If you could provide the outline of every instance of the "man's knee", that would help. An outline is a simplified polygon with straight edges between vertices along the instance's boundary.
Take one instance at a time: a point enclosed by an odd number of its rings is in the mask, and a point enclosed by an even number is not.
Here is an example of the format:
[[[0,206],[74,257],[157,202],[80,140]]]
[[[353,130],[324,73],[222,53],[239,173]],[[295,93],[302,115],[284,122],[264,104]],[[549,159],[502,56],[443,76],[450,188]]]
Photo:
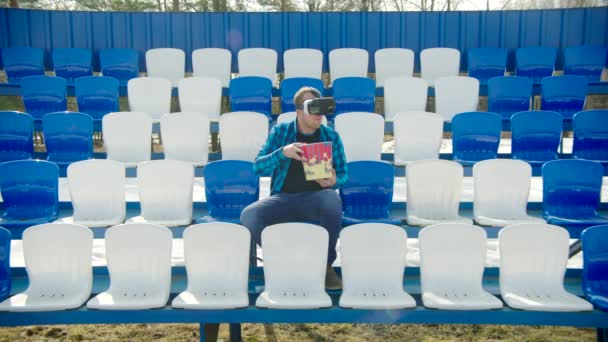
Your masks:
[[[320,191],[318,200],[320,204],[321,210],[327,212],[331,212],[342,213],[342,203],[339,194],[335,191],[331,189],[326,189],[321,191]]]
[[[250,230],[255,229],[257,229],[259,224],[259,216],[256,212],[256,203],[252,203],[242,210],[241,214],[240,219],[242,225],[250,229]]]

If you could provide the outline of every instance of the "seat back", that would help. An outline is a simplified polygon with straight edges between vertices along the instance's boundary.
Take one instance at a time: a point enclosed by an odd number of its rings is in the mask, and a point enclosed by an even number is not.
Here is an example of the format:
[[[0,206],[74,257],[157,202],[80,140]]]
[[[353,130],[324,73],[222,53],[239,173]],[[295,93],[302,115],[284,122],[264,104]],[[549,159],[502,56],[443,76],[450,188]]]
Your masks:
[[[493,159],[497,157],[499,144],[501,135],[502,121],[501,116],[495,113],[487,112],[466,112],[455,115],[452,122],[453,144],[453,159],[459,161],[470,161],[474,162],[489,159]]]
[[[411,77],[394,77],[387,79],[384,83],[384,112],[386,121],[393,121],[397,113],[414,111],[419,112],[424,112],[426,108],[427,102],[428,85],[424,79]]]
[[[393,125],[394,137],[394,161],[396,165],[401,165],[418,160],[433,159],[438,159],[442,141],[443,133],[443,118],[438,114],[421,111],[412,111],[410,112],[400,112],[395,116]]]
[[[154,121],[160,120],[161,116],[171,111],[171,100],[172,86],[171,81],[163,78],[151,77],[140,77],[128,81],[128,98],[130,111],[147,113]]]
[[[510,77],[501,76],[492,78],[487,81],[488,85],[488,111],[494,112],[500,114],[504,120],[509,120],[514,113],[530,110],[531,104],[533,84],[532,79],[526,77],[508,76]]]
[[[0,302],[7,298],[10,294],[12,285],[12,280],[10,264],[10,257],[11,235],[10,231],[1,227],[0,228]]]
[[[499,76],[504,76],[506,71],[507,57],[507,49],[503,48],[489,48],[477,48],[469,49],[467,54],[468,70],[468,76],[476,78],[482,83],[487,83],[488,79]]]
[[[2,61],[4,70],[8,79],[8,83],[16,84],[20,84],[21,79],[24,77],[38,75],[44,75],[44,53],[42,49],[30,47],[6,47],[2,49]]]
[[[578,75],[586,77],[589,82],[599,82],[608,56],[608,50],[605,46],[597,45],[584,45],[580,46],[574,46],[568,47],[563,50],[564,56],[564,75]]]
[[[295,120],[298,114],[294,111],[290,111],[292,112],[287,112],[280,114],[277,118],[277,125],[283,123]],[[326,126],[327,126],[327,120],[326,116],[322,116],[322,124]]]
[[[391,78],[405,78],[412,77],[414,66],[414,53],[411,49],[395,48],[384,48],[376,51],[374,55],[376,87],[384,87],[387,80]]]
[[[23,104],[26,112],[30,114],[35,119],[41,119],[44,114],[67,110],[67,84],[65,79],[59,77],[49,76],[28,76],[21,79],[21,92]]]
[[[106,49],[100,50],[99,55],[101,72],[103,76],[107,76],[115,78],[119,81],[121,85],[126,85],[130,79],[139,77],[139,58],[137,50],[126,48],[111,48]]]
[[[449,76],[440,78],[435,80],[435,101],[436,113],[440,114],[446,122],[450,122],[457,113],[476,111],[477,110],[479,95],[479,82],[476,78],[461,76]]]
[[[555,111],[561,114],[566,119],[571,119],[574,114],[580,111],[584,108],[588,85],[587,86],[588,79],[582,76],[566,75],[554,76],[544,78],[541,82],[541,109],[546,110]]]
[[[271,82],[271,86],[275,84],[278,57],[276,50],[265,48],[248,48],[242,49],[238,52],[238,57],[239,77],[248,76],[253,76],[266,78]]]
[[[335,80],[333,83],[333,96],[336,104],[335,115],[347,112],[375,112],[375,81],[371,79],[362,77],[344,77]]]
[[[572,152],[574,158],[602,161],[608,161],[608,110],[603,109],[583,111],[574,115],[572,124],[574,135],[573,149]]]
[[[332,86],[335,80],[346,77],[356,77],[367,78],[368,68],[368,60],[369,58],[367,50],[356,48],[340,48],[331,50],[329,54],[329,67]]]
[[[321,79],[323,63],[323,54],[320,50],[314,49],[302,48],[300,49],[289,49],[285,51],[283,55],[284,71],[284,80],[292,78],[306,78]]]
[[[267,117],[259,113],[251,112],[234,112],[230,113],[226,113],[220,116],[219,125],[219,135],[222,148],[222,159],[226,160],[230,159],[250,161],[254,161],[261,147],[265,142],[268,136],[268,122]]]
[[[206,48],[202,49],[197,49],[192,52],[193,77],[205,77],[214,78],[220,81],[221,87],[228,88],[231,77],[231,67],[232,55],[230,50],[217,48]]]
[[[323,81],[319,79],[303,77],[295,77],[293,78],[285,79],[281,84],[281,108],[282,112],[286,112],[295,111],[296,109],[294,102],[294,95],[303,87],[310,87],[314,88],[319,91],[320,95],[324,93]]]
[[[46,114],[43,118],[42,126],[47,153],[47,160],[59,163],[69,163],[92,158],[93,154],[93,120],[91,116],[87,114],[76,112],[58,112]]]
[[[63,78],[72,83],[76,79],[81,77],[92,76],[93,72],[92,67],[92,53],[91,49],[81,48],[55,48],[52,53],[53,66],[55,71],[55,75]]]
[[[183,50],[175,48],[154,48],[146,51],[145,57],[146,59],[146,68],[148,77],[155,77],[167,79],[171,82],[172,86],[177,87],[180,80],[185,77],[185,53]]]
[[[382,147],[384,136],[384,121],[381,115],[375,113],[363,112],[353,112],[351,113],[346,113],[337,117],[335,121],[335,130],[339,133],[342,140],[347,161],[368,160],[381,160]]]
[[[151,146],[152,120],[148,114],[141,112],[114,112],[104,116],[102,122],[104,141],[107,154],[107,158],[127,163],[136,163],[142,161],[150,160],[151,154]]]
[[[111,112],[115,112],[119,110],[119,82],[116,78],[101,76],[90,76],[78,78],[74,81],[76,101],[80,112],[87,113],[95,120],[101,120],[103,116]]]
[[[536,161],[543,162],[559,158],[557,152],[561,141],[562,133],[563,119],[560,113],[549,111],[526,111],[513,114],[511,120],[512,142],[512,158],[531,162]]]
[[[33,119],[29,114],[15,111],[0,111],[0,162],[25,159],[30,159],[33,155]]]
[[[582,285],[585,296],[589,299],[593,296],[599,296],[606,297],[608,290],[605,285],[608,280],[608,249],[605,242],[608,237],[608,225],[602,225],[589,228],[583,231],[581,235],[581,239],[583,244],[583,264]]]
[[[340,188],[340,195],[345,216],[358,219],[380,219],[390,217],[390,213],[393,196],[394,176],[394,168],[390,163],[383,161],[355,161],[348,163],[348,179],[344,185]]]
[[[267,116],[267,118],[271,118],[272,108],[272,84],[267,78],[254,76],[241,76],[230,81],[229,95],[230,97],[230,107],[232,112],[239,111],[251,111],[261,113]]]
[[[429,86],[434,86],[437,79],[448,76],[458,76],[460,68],[460,51],[452,48],[430,48],[420,51],[421,77],[426,80]]]
[[[209,124],[209,120],[206,114],[194,112],[181,112],[162,115],[160,123],[165,159],[179,160],[192,163],[198,166],[206,164],[208,160]]]
[[[524,47],[516,49],[516,62],[515,75],[523,77],[527,77],[532,79],[534,83],[539,83],[545,77],[552,76],[554,71],[557,57],[557,49],[553,47],[537,46],[532,47]]]
[[[221,112],[222,90],[221,82],[217,79],[208,77],[189,77],[179,81],[178,89],[180,110],[183,112],[195,112],[203,114],[210,120],[217,120]]]

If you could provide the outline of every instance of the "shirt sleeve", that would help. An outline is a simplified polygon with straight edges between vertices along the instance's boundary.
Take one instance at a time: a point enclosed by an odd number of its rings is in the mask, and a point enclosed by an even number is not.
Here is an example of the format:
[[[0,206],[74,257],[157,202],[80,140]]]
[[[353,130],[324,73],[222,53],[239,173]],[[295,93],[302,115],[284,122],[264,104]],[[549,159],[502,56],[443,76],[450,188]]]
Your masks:
[[[348,177],[348,171],[346,159],[343,144],[339,134],[335,133],[335,137],[334,142],[335,147],[333,153],[333,166],[335,170],[336,174],[336,184],[334,185],[334,189],[338,189],[347,181]]]
[[[273,170],[279,166],[280,162],[287,159],[282,152],[282,145],[280,144],[279,133],[276,125],[271,131],[266,142],[261,148],[254,162],[253,168],[257,175],[268,175],[272,174]]]

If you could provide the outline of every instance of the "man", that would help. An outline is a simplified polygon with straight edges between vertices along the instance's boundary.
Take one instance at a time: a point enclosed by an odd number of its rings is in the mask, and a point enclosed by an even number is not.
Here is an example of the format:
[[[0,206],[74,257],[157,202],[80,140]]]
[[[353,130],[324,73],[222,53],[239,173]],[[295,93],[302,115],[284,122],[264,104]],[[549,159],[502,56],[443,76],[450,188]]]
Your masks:
[[[254,163],[254,171],[261,175],[271,174],[271,195],[246,207],[241,214],[241,223],[250,230],[255,242],[261,246],[261,233],[265,227],[275,224],[289,222],[317,222],[329,232],[329,244],[326,279],[326,289],[341,289],[341,281],[331,266],[336,257],[335,247],[342,225],[342,202],[336,190],[347,181],[347,170],[343,144],[338,134],[332,129],[322,125],[322,115],[312,115],[303,111],[304,101],[321,97],[315,88],[303,87],[294,96],[297,116],[295,120],[275,126],[270,133],[266,142],[262,147]],[[311,181],[306,181],[302,163],[302,154],[301,145],[317,142],[332,142],[332,177]]]

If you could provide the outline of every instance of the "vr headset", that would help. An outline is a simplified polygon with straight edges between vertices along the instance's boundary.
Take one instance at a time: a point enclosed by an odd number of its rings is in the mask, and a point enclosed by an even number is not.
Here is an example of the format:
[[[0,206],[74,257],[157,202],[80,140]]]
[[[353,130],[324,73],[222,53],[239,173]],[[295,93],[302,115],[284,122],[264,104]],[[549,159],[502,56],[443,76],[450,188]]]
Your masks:
[[[306,113],[312,115],[332,115],[335,111],[335,100],[331,97],[320,97],[322,98],[311,99],[304,101],[301,109]]]

